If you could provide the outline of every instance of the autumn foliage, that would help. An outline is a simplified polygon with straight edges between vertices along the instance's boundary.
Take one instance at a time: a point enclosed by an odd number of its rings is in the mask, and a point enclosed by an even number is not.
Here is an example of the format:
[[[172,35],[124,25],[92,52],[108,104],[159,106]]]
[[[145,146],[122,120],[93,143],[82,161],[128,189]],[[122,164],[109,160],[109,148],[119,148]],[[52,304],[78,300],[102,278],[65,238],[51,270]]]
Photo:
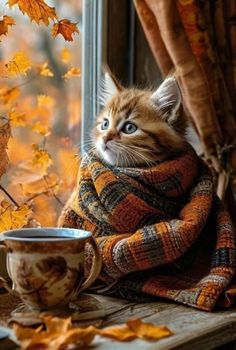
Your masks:
[[[68,119],[65,114],[62,124],[63,131],[57,132],[61,122],[56,120],[56,109],[58,102],[49,94],[50,90],[49,85],[59,100],[61,95],[55,86],[59,80],[66,90],[68,81],[80,76],[80,68],[72,65],[73,53],[68,47],[61,48],[57,55],[59,62],[62,67],[61,75],[52,68],[49,62],[45,61],[32,59],[29,51],[26,46],[18,51],[16,46],[8,57],[2,54],[3,59],[0,63],[0,196],[0,232],[10,229],[36,225],[49,226],[54,226],[61,208],[74,185],[78,164],[77,152],[68,134],[63,133]],[[48,35],[55,39],[60,34],[65,41],[72,42],[79,33],[77,25],[68,19],[60,19],[57,12],[56,8],[50,6],[43,0],[9,0],[5,6],[9,10],[16,7],[33,22],[41,26],[46,26]],[[17,16],[3,15],[0,21],[0,46],[6,43],[13,27],[20,27]],[[53,84],[48,83],[50,79],[54,80]],[[31,88],[34,83],[34,92]],[[39,90],[44,92],[36,94]]]
[[[125,342],[140,338],[147,341],[156,341],[165,337],[170,337],[173,333],[165,326],[158,326],[152,323],[145,323],[139,319],[129,320],[125,325],[112,327],[105,329],[99,329],[91,325],[85,328],[73,327],[70,317],[65,319],[51,316],[43,317],[43,322],[46,327],[45,331],[41,325],[36,329],[22,327],[16,324],[14,325],[14,329],[16,336],[20,342],[22,350],[44,349],[47,350],[54,349],[52,350],[69,349],[73,345],[83,349],[92,343],[96,335],[106,338],[110,338],[117,341]]]

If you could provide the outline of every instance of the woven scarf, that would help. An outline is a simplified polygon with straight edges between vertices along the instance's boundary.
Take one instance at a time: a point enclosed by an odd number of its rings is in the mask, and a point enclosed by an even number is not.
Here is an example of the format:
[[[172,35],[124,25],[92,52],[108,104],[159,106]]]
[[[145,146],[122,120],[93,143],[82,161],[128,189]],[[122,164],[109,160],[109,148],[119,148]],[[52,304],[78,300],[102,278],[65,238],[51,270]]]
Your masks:
[[[175,158],[148,168],[112,168],[104,164],[92,154],[85,156],[80,167],[77,186],[62,213],[59,222],[59,226],[81,228],[92,232],[98,242],[103,260],[103,267],[99,280],[105,287],[106,293],[126,298],[141,298],[146,296],[163,297],[207,311],[211,311],[229,285],[235,273],[235,234],[228,213],[213,191],[213,180],[209,170],[202,160],[197,155],[190,146],[185,152]],[[88,247],[86,263],[91,264],[91,253]]]

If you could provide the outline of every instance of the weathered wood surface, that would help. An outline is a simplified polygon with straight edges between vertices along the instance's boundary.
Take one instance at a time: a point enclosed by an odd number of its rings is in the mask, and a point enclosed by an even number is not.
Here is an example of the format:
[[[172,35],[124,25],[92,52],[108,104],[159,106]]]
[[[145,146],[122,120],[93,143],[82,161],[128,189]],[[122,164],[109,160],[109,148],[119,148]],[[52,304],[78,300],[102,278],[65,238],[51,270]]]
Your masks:
[[[100,321],[100,326],[107,327],[125,323],[128,319],[137,318],[160,325],[167,325],[175,335],[155,342],[150,342],[139,340],[123,343],[110,340],[97,336],[93,344],[92,349],[101,350],[165,350],[173,349],[178,350],[206,350],[215,348],[233,341],[236,339],[236,309],[229,311],[216,311],[212,313],[200,311],[194,309],[186,306],[179,305],[169,302],[136,303],[125,300],[95,295],[93,296],[100,301],[104,307],[106,316],[102,319],[96,321]],[[5,294],[0,295],[0,313],[1,325],[6,326],[10,314],[10,310],[14,309],[20,301],[15,301],[10,297]],[[7,297],[11,305],[10,309]]]
[[[117,324],[121,324],[131,318],[141,318],[148,322],[153,322],[158,325],[162,324],[168,326],[175,335],[158,341],[153,343],[137,340],[127,343],[122,343],[114,341],[108,341],[99,338],[96,343],[97,345],[96,349],[101,350],[117,350],[166,350],[171,349],[180,350],[202,350],[213,349],[224,344],[226,344],[236,339],[236,309],[229,311],[216,311],[212,313],[200,311],[194,309],[186,306],[177,305],[169,302],[159,302],[140,304],[125,301],[107,297],[95,297],[103,302],[109,314],[103,321],[103,326],[108,326]]]

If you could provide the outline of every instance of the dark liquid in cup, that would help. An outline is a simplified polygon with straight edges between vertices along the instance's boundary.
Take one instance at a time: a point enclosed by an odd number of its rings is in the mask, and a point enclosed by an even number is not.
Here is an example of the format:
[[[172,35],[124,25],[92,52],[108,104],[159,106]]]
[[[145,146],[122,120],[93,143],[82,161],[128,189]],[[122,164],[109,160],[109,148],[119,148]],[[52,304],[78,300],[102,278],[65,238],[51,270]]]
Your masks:
[[[39,239],[58,239],[56,240],[61,239],[72,239],[75,237],[67,236],[49,236],[42,235],[38,236],[26,236],[21,238]]]

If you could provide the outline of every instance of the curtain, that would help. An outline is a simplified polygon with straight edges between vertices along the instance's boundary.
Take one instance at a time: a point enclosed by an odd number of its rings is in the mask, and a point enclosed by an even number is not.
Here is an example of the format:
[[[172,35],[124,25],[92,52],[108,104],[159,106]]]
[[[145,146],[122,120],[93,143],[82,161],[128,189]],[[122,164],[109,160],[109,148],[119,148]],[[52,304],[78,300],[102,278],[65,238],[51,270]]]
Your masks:
[[[235,92],[236,80],[236,0],[134,0],[135,7],[155,59],[164,77],[173,71],[181,87],[185,109],[196,130],[204,149],[204,158],[217,176],[217,192],[220,197],[224,198],[233,219],[236,224],[236,211],[233,187],[235,187],[236,155],[235,147],[236,133],[236,119],[235,106],[236,96]]]

